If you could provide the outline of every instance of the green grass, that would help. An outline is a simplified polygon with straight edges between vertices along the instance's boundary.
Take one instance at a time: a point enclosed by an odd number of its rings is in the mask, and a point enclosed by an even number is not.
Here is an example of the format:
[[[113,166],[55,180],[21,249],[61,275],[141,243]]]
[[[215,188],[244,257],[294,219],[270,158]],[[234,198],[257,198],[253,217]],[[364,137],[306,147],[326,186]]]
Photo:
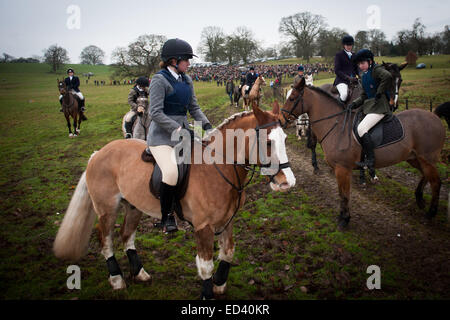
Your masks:
[[[95,87],[93,79],[108,81],[112,70],[107,66],[70,65],[79,74],[91,71],[96,74],[86,86],[85,78],[81,77],[81,89],[86,98],[88,122],[82,122],[81,135],[75,139],[69,139],[64,117],[59,111],[58,94],[56,79],[64,77],[64,71],[56,75],[49,73],[49,66],[41,64],[0,64],[0,207],[3,222],[0,226],[0,293],[1,299],[69,299],[75,297],[82,299],[198,299],[200,284],[195,265],[196,249],[192,231],[182,232],[171,238],[163,235],[149,227],[151,220],[145,217],[139,226],[136,243],[145,267],[154,277],[151,284],[131,284],[126,291],[113,293],[107,280],[107,271],[94,230],[88,255],[77,263],[82,269],[82,290],[72,292],[66,288],[68,263],[59,261],[52,255],[51,246],[58,227],[80,176],[91,154],[113,140],[122,138],[120,126],[123,115],[128,111],[127,96],[131,86],[127,85]],[[276,194],[268,192],[268,187],[262,184],[263,178],[258,176],[249,188],[250,198],[235,220],[236,264],[230,271],[228,299],[272,298],[277,299],[406,298],[407,280],[396,265],[395,257],[380,255],[378,245],[353,232],[343,233],[336,230],[335,213],[319,206],[316,199],[297,188],[290,193]],[[194,85],[201,108],[216,125],[237,108],[229,107],[224,87],[201,82]],[[448,69],[446,56],[433,60],[433,69],[404,71],[406,81],[422,87],[425,93],[431,90],[423,79],[441,79],[440,74]],[[364,290],[366,268],[370,264],[379,264],[383,270],[383,293]],[[115,253],[124,273],[128,275],[128,264],[115,229]],[[438,86],[448,100],[448,84]],[[333,80],[325,77],[315,81],[316,85]],[[423,290],[417,293],[416,298],[427,298]],[[272,98],[263,102],[266,109]],[[309,289],[305,294],[301,289],[302,285]],[[123,218],[120,214],[117,223],[122,223]],[[322,150],[318,148],[319,157],[323,156]],[[418,279],[417,285],[425,287]]]

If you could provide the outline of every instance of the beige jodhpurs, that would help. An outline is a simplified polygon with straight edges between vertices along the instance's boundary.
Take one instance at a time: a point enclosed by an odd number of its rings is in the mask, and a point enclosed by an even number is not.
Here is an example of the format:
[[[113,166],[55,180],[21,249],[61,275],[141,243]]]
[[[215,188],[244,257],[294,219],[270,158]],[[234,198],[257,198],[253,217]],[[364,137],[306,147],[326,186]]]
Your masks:
[[[382,114],[368,113],[360,123],[357,128],[358,134],[361,137],[366,133],[380,121],[380,120],[386,115]]]
[[[162,174],[162,182],[174,187],[177,183],[178,177],[178,169],[176,161],[175,152],[173,147],[166,145],[161,145],[159,146],[149,146],[151,152],[156,161],[160,167]]]

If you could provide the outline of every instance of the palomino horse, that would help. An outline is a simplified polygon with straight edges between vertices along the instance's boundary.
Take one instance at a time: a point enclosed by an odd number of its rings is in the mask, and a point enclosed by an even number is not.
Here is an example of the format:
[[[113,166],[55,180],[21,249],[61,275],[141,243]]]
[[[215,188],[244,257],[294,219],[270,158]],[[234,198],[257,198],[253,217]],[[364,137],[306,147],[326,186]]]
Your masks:
[[[338,185],[339,195],[341,199],[338,223],[341,228],[347,226],[350,220],[349,206],[352,170],[358,168],[355,162],[360,160],[361,154],[361,147],[352,135],[352,130],[351,126],[354,116],[349,110],[345,109],[328,93],[319,88],[306,86],[303,79],[295,87],[282,109],[280,120],[286,127],[288,122],[294,121],[300,114],[308,113],[312,130],[318,138],[324,152],[326,161],[334,170]],[[445,140],[445,129],[439,117],[433,113],[419,109],[413,109],[398,113],[397,117],[401,122],[404,129],[404,138],[398,142],[375,149],[375,164],[376,168],[388,167],[400,162],[405,161],[422,173],[422,177],[415,191],[417,205],[422,209],[425,207],[423,192],[425,186],[429,181],[432,192],[432,198],[427,217],[431,219],[437,212],[441,182],[436,166]]]
[[[243,98],[243,106],[244,110],[249,110],[250,106],[252,105],[252,101],[256,101],[258,107],[259,105],[259,100],[261,96],[260,91],[260,89],[261,85],[265,85],[266,84],[263,76],[260,74],[255,81],[249,93],[247,94],[245,93],[248,88],[248,85],[243,85],[241,89],[241,95]]]
[[[137,116],[133,124],[132,131],[132,137],[137,139],[146,140],[149,126],[150,126],[151,118],[148,112],[148,98],[144,96],[138,97],[136,102],[139,107],[143,107],[145,111],[142,113],[137,113]],[[126,137],[125,121],[131,121],[135,113],[130,111],[124,115],[122,123],[122,130],[124,138]]]
[[[244,129],[246,143],[245,148],[236,148],[236,143],[229,147],[234,150],[232,158],[225,158],[227,143],[223,137],[223,154],[214,153],[224,160],[222,165],[216,161],[212,164],[191,164],[187,191],[181,202],[184,218],[193,225],[197,248],[196,262],[199,276],[203,280],[202,297],[209,298],[224,292],[230,265],[235,248],[232,235],[233,226],[232,219],[245,200],[245,187],[251,180],[246,181],[249,170],[253,170],[249,164],[250,154],[250,138],[271,149],[267,154],[279,164],[272,172],[270,185],[274,191],[285,191],[295,185],[295,179],[288,162],[285,147],[285,134],[279,124],[279,108],[277,103],[271,112],[254,107],[252,112],[241,112],[227,119],[215,129],[211,131],[209,137],[202,142],[204,152],[215,140],[207,142],[216,133],[225,137],[226,131]],[[92,155],[74,193],[54,243],[54,252],[57,257],[72,260],[78,260],[86,251],[93,223],[97,214],[103,255],[107,261],[110,276],[109,281],[114,289],[121,289],[126,287],[118,264],[114,257],[112,236],[117,214],[117,209],[121,201],[125,204],[126,212],[121,231],[122,240],[131,265],[132,275],[136,280],[147,281],[151,276],[144,270],[135,249],[134,241],[137,227],[142,213],[161,219],[160,202],[149,190],[149,182],[154,167],[152,163],[142,161],[141,157],[146,147],[145,142],[135,139],[122,139],[111,142]],[[214,236],[219,235],[219,267],[213,277]],[[267,130],[267,139],[261,132],[263,128]],[[245,164],[236,164],[237,159],[242,159]],[[262,163],[258,155],[256,159],[258,164]]]
[[[66,119],[69,132],[69,137],[76,137],[80,132],[80,125],[82,120],[87,120],[83,113],[79,110],[79,106],[78,101],[74,96],[74,94],[68,90],[64,81],[60,81],[57,78],[58,89],[61,95],[63,96],[62,101],[62,107],[64,115]],[[74,129],[72,134],[70,119],[70,115],[73,119],[73,125]]]

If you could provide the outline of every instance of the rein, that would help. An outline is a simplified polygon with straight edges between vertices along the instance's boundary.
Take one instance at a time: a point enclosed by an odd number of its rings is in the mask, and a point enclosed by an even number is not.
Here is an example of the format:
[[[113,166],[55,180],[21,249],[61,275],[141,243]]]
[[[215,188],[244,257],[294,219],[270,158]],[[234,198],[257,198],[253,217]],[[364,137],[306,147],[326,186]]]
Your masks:
[[[281,107],[282,114],[285,121],[283,128],[286,129],[289,123],[293,121],[292,117],[299,117],[294,112],[301,101],[301,111],[300,115],[304,113],[304,106],[303,97],[304,89],[300,93],[299,97],[295,100],[293,108],[291,110],[287,110]],[[345,113],[344,124],[343,123],[342,133],[344,132],[345,126],[350,117],[351,113],[351,108],[346,108],[341,111],[317,120],[311,121],[310,119],[310,125],[317,123],[321,121],[330,119],[338,116]],[[321,144],[325,139],[334,129],[338,125],[339,121],[337,118],[335,123],[319,141]],[[286,118],[284,112],[288,114]],[[298,89],[294,88],[293,89],[298,91]],[[349,134],[350,136],[350,131]]]

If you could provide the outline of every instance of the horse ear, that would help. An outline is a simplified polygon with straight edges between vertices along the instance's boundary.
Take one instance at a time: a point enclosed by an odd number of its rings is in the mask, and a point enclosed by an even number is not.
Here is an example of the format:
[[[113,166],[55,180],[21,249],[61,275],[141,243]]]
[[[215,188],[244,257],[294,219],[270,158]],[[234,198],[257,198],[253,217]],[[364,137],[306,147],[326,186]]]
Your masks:
[[[387,64],[383,61],[385,60],[382,60],[382,65],[386,65]]]
[[[300,81],[297,82],[294,87],[298,90],[300,91],[304,88],[305,84],[305,78],[303,77],[301,77]]]
[[[399,67],[399,69],[400,71],[404,69],[408,64],[409,63],[405,61],[405,62],[402,63]]]
[[[273,104],[273,107],[272,112],[274,115],[278,115],[280,111],[280,107],[278,102],[276,99]]]
[[[264,122],[264,111],[259,108],[256,103],[256,101],[252,101],[252,106],[253,112],[258,123],[259,124]]]

